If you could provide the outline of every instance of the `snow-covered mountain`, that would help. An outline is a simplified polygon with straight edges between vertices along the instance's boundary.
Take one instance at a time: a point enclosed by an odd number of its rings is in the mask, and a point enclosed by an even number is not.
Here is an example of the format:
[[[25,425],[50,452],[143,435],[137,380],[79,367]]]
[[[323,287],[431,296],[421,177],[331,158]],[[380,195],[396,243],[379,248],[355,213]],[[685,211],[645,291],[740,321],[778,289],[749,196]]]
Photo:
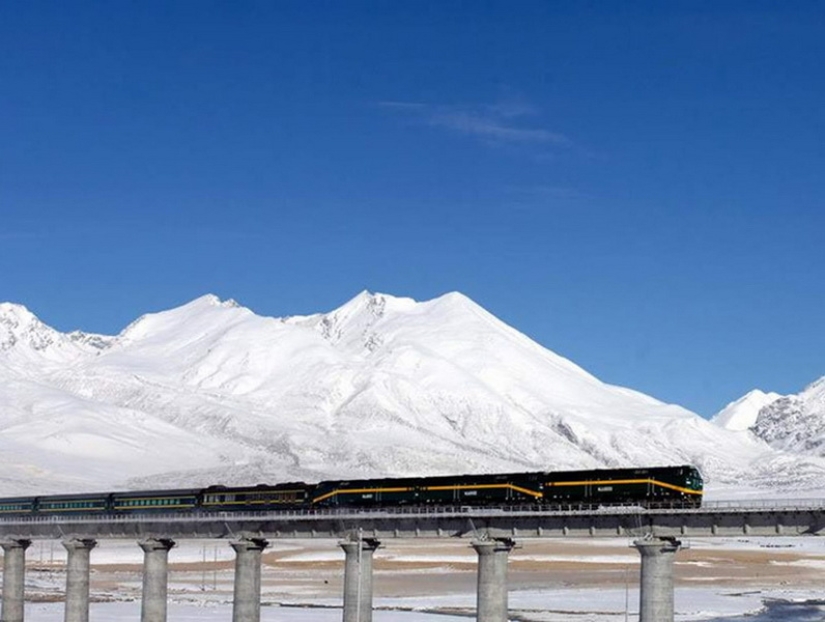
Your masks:
[[[143,316],[115,336],[55,332],[19,305],[0,304],[0,494],[81,489],[269,482],[330,477],[375,476],[693,463],[702,470],[712,487],[801,488],[817,486],[825,474],[825,460],[779,453],[754,437],[725,430],[680,407],[668,405],[630,389],[606,385],[573,363],[533,342],[457,292],[426,302],[364,292],[331,313],[279,319],[262,317],[235,303],[207,295],[177,309]]]
[[[710,420],[714,423],[729,430],[746,430],[754,426],[762,408],[784,396],[773,392],[766,393],[760,390],[752,390],[741,398],[730,403]]]
[[[825,457],[825,376],[810,385],[799,394],[786,396],[755,390],[728,405],[713,418],[712,422],[730,430],[746,430],[775,449],[805,456]]]
[[[825,376],[810,385],[797,395],[786,396],[771,402],[759,410],[758,416],[751,428],[755,434],[773,447],[803,454],[825,456]]]

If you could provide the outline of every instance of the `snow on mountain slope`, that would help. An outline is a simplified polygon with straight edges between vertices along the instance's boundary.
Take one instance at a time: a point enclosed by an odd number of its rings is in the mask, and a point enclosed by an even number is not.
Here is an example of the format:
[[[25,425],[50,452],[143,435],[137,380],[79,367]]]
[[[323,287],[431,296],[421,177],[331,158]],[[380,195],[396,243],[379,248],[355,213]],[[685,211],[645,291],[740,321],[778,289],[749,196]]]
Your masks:
[[[799,394],[783,397],[767,405],[759,411],[758,417],[752,428],[756,435],[775,448],[815,456],[825,456],[825,376],[811,384]]]
[[[81,489],[321,479],[327,477],[377,476],[690,463],[698,465],[713,486],[813,486],[825,475],[825,462],[815,457],[804,462],[774,451],[756,439],[724,430],[688,411],[628,389],[606,385],[570,361],[536,344],[457,292],[424,303],[365,292],[331,313],[280,319],[261,317],[231,301],[205,296],[179,308],[143,316],[114,337],[60,334],[13,305],[0,306],[0,345],[0,401],[0,462],[8,476],[0,482],[0,494],[35,489]]]
[[[0,303],[0,365],[8,364],[10,371],[52,364],[65,364],[92,351],[98,347],[105,346],[106,338],[78,333],[65,335],[45,325],[23,306],[9,303]]]
[[[744,396],[729,404],[711,419],[713,423],[727,429],[740,431],[749,429],[754,426],[761,409],[784,396],[773,392],[765,393],[759,390],[752,390]]]

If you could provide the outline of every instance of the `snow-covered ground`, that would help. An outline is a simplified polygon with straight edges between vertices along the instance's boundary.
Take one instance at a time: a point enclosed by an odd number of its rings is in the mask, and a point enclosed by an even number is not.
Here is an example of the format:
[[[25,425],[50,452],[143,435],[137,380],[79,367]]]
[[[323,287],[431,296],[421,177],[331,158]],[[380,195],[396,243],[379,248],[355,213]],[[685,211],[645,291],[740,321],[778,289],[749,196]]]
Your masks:
[[[700,539],[685,541],[686,548],[676,556],[676,622],[707,622],[759,612],[766,599],[806,601],[819,598],[825,589],[825,542],[815,537]],[[524,622],[609,622],[636,621],[638,614],[639,555],[628,540],[619,539],[527,540],[511,553],[509,602],[512,618]],[[475,555],[466,541],[442,540],[434,541],[390,541],[375,554],[375,622],[457,622],[473,615],[475,604]],[[275,542],[263,558],[262,621],[323,622],[341,620],[341,590],[343,554],[333,540]],[[225,620],[231,617],[232,572],[233,554],[226,541],[185,541],[170,552],[169,619],[175,622]],[[139,620],[141,550],[132,541],[104,541],[93,553],[91,620],[98,622]],[[63,588],[65,555],[59,543],[37,542],[28,551],[27,593],[35,602],[26,603],[28,622],[62,621],[63,603],[56,602]]]
[[[600,590],[561,589],[550,592],[531,591],[510,593],[510,610],[512,618],[525,622],[617,622],[638,620],[637,591],[616,589]],[[754,615],[763,609],[763,599],[773,598],[803,602],[820,598],[821,594],[815,591],[776,590],[746,593],[697,588],[677,590],[675,597],[676,622],[708,622],[746,615]],[[466,622],[474,605],[472,598],[465,594],[410,601],[402,599],[375,599],[374,622]],[[340,607],[324,606],[264,606],[261,611],[261,622],[340,622],[342,613]],[[182,603],[172,601],[168,606],[168,619],[175,622],[231,620],[231,605],[227,603],[198,602]],[[89,617],[96,622],[136,622],[140,620],[140,606],[137,601],[93,603]],[[63,603],[27,603],[25,618],[30,622],[63,622]],[[459,615],[431,611],[446,608],[461,608],[464,612]]]
[[[324,608],[263,607],[261,613],[261,622],[340,622],[342,614],[340,609]],[[175,622],[224,622],[231,619],[231,607],[227,605],[197,604],[183,604],[171,603],[168,609],[168,620]],[[99,603],[94,606],[90,613],[90,618],[96,622],[140,622],[140,607],[135,603]],[[374,622],[466,622],[466,617],[432,614],[423,614],[416,612],[398,612],[377,610],[373,617]],[[64,622],[62,605],[54,603],[41,603],[27,606],[25,614],[29,622]]]

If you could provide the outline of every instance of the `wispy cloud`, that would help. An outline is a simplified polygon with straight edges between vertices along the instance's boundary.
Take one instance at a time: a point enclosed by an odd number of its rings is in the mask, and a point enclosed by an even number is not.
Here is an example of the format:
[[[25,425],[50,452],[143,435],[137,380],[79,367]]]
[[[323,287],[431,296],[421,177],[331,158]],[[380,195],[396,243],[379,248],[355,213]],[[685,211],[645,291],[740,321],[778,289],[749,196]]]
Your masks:
[[[542,199],[557,199],[566,200],[591,198],[589,194],[573,187],[567,186],[540,185],[531,187],[513,188],[513,193],[526,197]]]
[[[563,134],[523,122],[524,117],[533,117],[538,115],[538,110],[531,105],[521,102],[511,102],[467,106],[451,105],[439,105],[410,102],[387,101],[378,103],[382,107],[391,109],[403,114],[411,115],[432,127],[437,127],[490,142],[515,144],[547,144],[559,146],[572,146],[572,141]]]
[[[45,230],[41,231],[4,231],[0,230],[0,240],[11,240],[9,241],[18,240],[37,239],[53,237],[59,234]]]

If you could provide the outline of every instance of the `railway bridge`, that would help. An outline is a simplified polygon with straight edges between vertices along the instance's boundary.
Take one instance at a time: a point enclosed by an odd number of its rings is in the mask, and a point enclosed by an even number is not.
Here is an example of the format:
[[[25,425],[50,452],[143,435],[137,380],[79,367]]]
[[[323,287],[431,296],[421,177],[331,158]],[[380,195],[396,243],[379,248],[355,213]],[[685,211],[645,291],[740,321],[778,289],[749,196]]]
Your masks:
[[[673,561],[684,540],[691,537],[774,536],[816,536],[825,529],[825,503],[820,500],[752,502],[706,502],[702,508],[570,507],[547,509],[517,506],[479,507],[392,508],[354,511],[349,509],[260,512],[11,517],[0,519],[0,544],[4,550],[1,622],[24,622],[25,551],[34,539],[61,540],[68,554],[65,599],[65,622],[89,622],[89,577],[91,553],[100,539],[135,539],[144,552],[141,622],[166,622],[168,553],[178,539],[226,539],[235,551],[233,622],[260,622],[261,555],[271,540],[321,538],[336,541],[344,552],[343,622],[372,622],[372,560],[375,549],[397,538],[466,538],[478,554],[477,622],[505,622],[507,618],[507,558],[518,541],[536,538],[629,538],[640,553],[640,622],[673,622]]]

